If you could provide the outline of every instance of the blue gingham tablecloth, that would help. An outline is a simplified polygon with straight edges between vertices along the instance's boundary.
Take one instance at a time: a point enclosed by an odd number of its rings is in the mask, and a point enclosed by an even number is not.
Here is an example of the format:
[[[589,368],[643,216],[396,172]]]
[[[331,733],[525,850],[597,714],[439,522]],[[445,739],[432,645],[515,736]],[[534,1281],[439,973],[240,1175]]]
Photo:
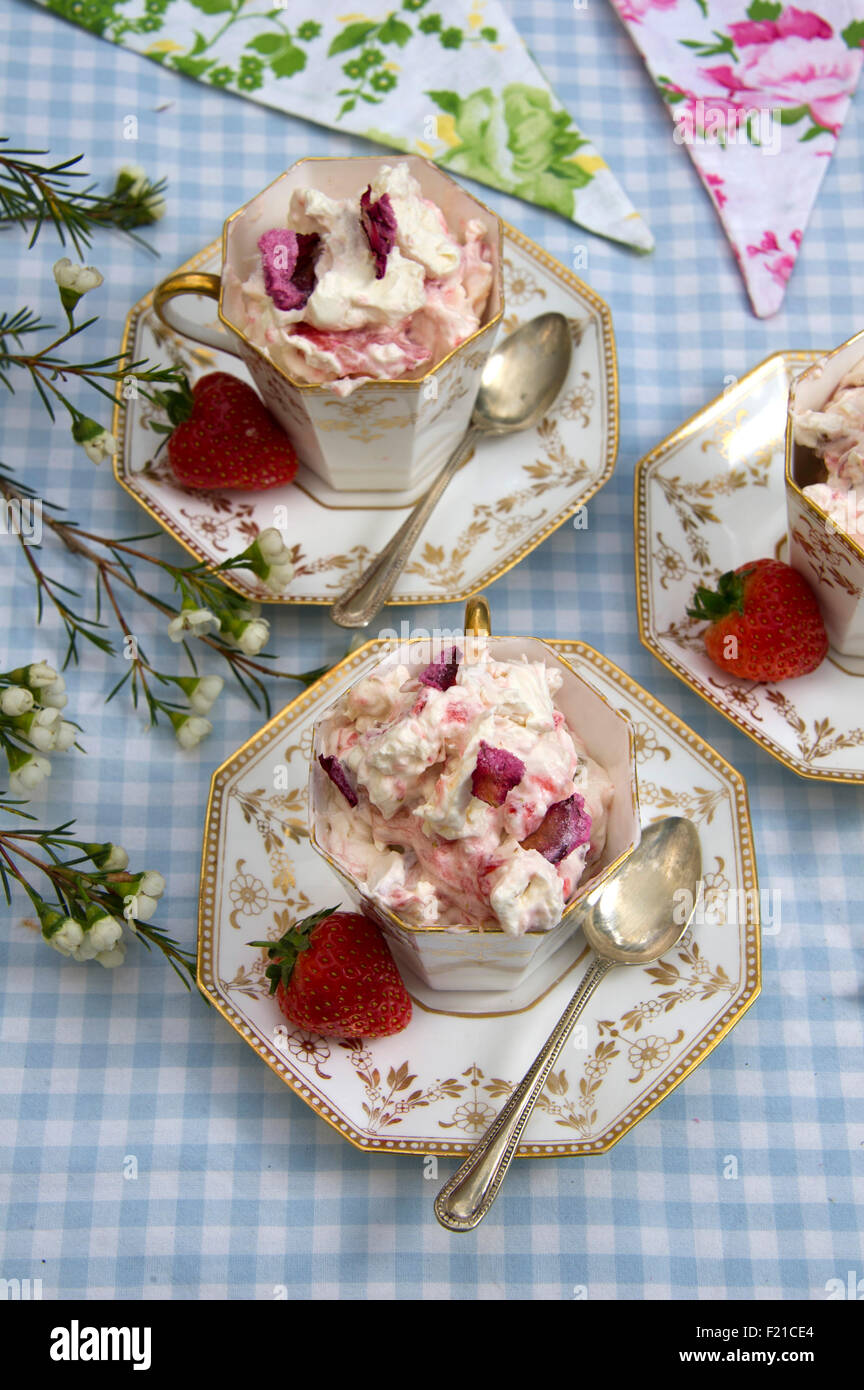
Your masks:
[[[2,1125],[0,1132],[1,1278],[41,1279],[44,1299],[258,1299],[283,1286],[290,1298],[570,1299],[585,1291],[590,1299],[826,1298],[828,1280],[863,1276],[864,1072],[862,1065],[862,791],[806,782],[780,767],[664,670],[638,643],[632,557],[632,488],[634,461],[735,377],[777,349],[834,346],[864,324],[861,93],[854,104],[811,222],[783,310],[769,321],[755,320],[714,213],[629,40],[605,1],[511,0],[511,14],[559,94],[596,138],[658,239],[654,255],[639,258],[521,202],[484,190],[481,195],[566,264],[571,264],[611,305],[618,344],[622,408],[618,470],[591,506],[587,531],[564,527],[490,590],[498,630],[587,639],[657,694],[740,769],[749,785],[762,888],[782,893],[782,931],[764,939],[763,994],[745,1018],[684,1084],[606,1156],[514,1164],[506,1193],[474,1237],[456,1239],[436,1225],[421,1161],[355,1152],[274,1077],[214,1011],[188,995],[160,958],[134,948],[116,973],[68,965],[17,924],[27,905],[18,899],[0,934]],[[86,350],[116,352],[126,311],[158,278],[215,237],[225,216],[299,155],[359,152],[361,144],[182,79],[19,0],[0,7],[1,128],[19,144],[77,155],[103,183],[127,161],[169,180],[169,214],[154,232],[158,264],[115,234],[100,235],[89,258],[106,274]],[[76,814],[82,832],[109,835],[168,878],[169,895],[158,919],[191,945],[195,934],[200,838],[211,770],[261,722],[242,698],[227,693],[216,707],[215,732],[194,754],[180,754],[168,732],[147,733],[123,696],[104,707],[117,665],[88,649],[82,668],[67,673],[71,714],[83,724],[87,756],[57,756],[48,796],[34,805],[51,822]],[[119,535],[147,529],[136,507],[23,392],[3,404],[1,457],[80,520]],[[0,537],[3,618],[1,667],[63,652],[55,620],[34,629],[32,592],[13,539]],[[47,232],[31,254],[15,229],[0,239],[1,304],[58,312],[50,266],[60,252]],[[298,670],[338,656],[345,642],[320,609],[276,614],[273,646]],[[153,658],[169,648],[146,613],[140,633]],[[421,609],[423,626],[458,624],[458,608]],[[49,541],[54,573],[74,585],[82,575]],[[123,140],[127,116],[137,116],[138,141]],[[724,1179],[727,1155],[738,1158],[738,1180]]]

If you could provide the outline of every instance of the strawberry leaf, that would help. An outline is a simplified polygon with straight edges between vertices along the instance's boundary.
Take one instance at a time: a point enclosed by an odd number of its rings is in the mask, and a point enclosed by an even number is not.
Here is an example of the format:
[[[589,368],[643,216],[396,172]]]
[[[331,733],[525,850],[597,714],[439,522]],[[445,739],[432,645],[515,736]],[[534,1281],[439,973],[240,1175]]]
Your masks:
[[[150,393],[154,403],[166,413],[172,428],[189,419],[193,409],[193,396],[188,379],[184,374],[179,390],[165,391],[155,390]],[[166,432],[166,427],[151,424],[151,427],[161,433]]]
[[[257,940],[248,942],[248,946],[267,949],[270,962],[265,970],[265,975],[270,982],[269,993],[272,997],[280,983],[287,988],[298,955],[309,948],[311,944],[311,935],[318,924],[339,910],[338,904],[334,907],[328,907],[308,916],[292,926],[276,941]]]
[[[699,586],[694,593],[691,607],[686,610],[687,615],[696,619],[714,623],[733,612],[743,614],[745,609],[744,582],[752,573],[752,569],[740,572],[731,571],[723,574],[717,584],[716,591],[704,586]]]

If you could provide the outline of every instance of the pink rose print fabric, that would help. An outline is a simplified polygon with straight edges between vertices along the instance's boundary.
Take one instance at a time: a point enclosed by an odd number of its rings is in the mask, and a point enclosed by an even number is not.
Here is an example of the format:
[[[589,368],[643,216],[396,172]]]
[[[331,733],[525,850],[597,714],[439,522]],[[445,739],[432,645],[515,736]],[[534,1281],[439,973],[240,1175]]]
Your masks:
[[[822,179],[834,149],[864,61],[864,0],[818,0],[817,9],[805,9],[773,0],[655,0],[612,0],[669,108],[676,142],[685,146],[715,206],[741,270],[754,312],[761,318],[774,314],[780,307]]]

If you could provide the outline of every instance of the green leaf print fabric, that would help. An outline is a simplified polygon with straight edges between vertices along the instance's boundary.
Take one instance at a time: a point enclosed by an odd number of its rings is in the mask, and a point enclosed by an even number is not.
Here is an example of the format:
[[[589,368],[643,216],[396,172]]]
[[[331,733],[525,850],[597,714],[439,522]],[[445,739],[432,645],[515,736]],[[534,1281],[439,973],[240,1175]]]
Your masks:
[[[350,13],[343,0],[285,0],[273,9],[263,0],[35,0],[47,10],[198,81],[236,92],[262,104],[408,152],[423,154],[450,170],[555,211],[595,233],[647,252],[653,245],[652,235],[597,150],[555,96],[497,0],[402,0],[398,6]]]

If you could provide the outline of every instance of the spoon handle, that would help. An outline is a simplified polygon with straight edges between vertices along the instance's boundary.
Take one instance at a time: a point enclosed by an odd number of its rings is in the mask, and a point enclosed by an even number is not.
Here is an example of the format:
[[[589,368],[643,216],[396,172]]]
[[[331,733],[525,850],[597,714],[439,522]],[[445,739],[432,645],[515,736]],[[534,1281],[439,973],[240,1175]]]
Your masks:
[[[402,571],[418,538],[442,494],[482,431],[472,424],[428,490],[419,500],[400,528],[369,565],[356,583],[333,604],[329,613],[333,621],[342,627],[355,628],[367,626],[389,599],[394,583]]]
[[[521,1136],[553,1066],[569,1037],[575,1023],[597,986],[615,962],[598,957],[586,972],[565,1011],[524,1077],[488,1130],[464,1163],[442,1188],[435,1200],[434,1209],[438,1221],[449,1230],[460,1232],[471,1230],[486,1216],[494,1201],[513,1158]]]

